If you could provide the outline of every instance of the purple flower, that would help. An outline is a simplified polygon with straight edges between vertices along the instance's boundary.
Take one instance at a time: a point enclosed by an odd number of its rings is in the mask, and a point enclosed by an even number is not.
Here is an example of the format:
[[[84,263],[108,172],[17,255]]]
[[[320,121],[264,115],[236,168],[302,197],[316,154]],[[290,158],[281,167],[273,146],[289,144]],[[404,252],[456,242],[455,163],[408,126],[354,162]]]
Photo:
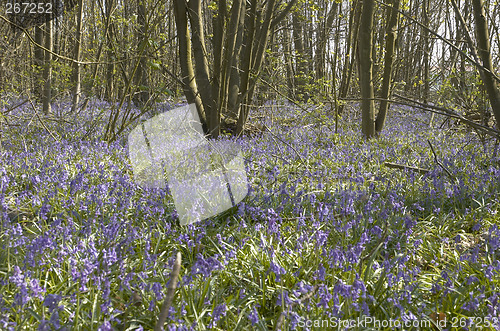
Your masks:
[[[111,321],[105,321],[100,327],[99,325],[98,331],[112,331],[114,330],[110,322]]]
[[[294,302],[289,298],[288,292],[285,290],[284,290],[278,293],[278,297],[275,305],[282,306],[283,303],[285,305],[283,306],[288,306]]]
[[[44,306],[49,308],[49,312],[51,312],[56,309],[60,309],[64,308],[62,306],[58,306],[59,303],[62,298],[62,296],[57,294],[47,294],[47,295],[44,300],[43,303]]]
[[[286,270],[278,264],[275,264],[272,260],[271,262],[270,271],[274,273],[276,277],[276,281],[280,281],[280,276],[286,274]]]
[[[471,291],[470,293],[469,291],[469,299],[467,303],[462,306],[462,309],[466,310],[470,312],[474,312],[478,310],[479,306],[479,303],[482,302],[485,296],[484,294],[476,295]]]
[[[226,313],[227,308],[225,304],[226,303],[224,303],[215,307],[212,314],[212,319],[209,325],[209,328],[212,328],[216,326],[218,321],[227,314]]]
[[[475,276],[473,275],[467,278],[467,285],[471,285],[472,283],[479,282],[479,279]]]
[[[163,297],[162,286],[160,283],[156,282],[154,282],[151,288],[152,288],[152,290],[155,295],[157,301],[160,301]]]
[[[251,321],[252,325],[253,326],[258,323],[259,323],[260,320],[259,315],[255,307],[252,307],[252,311],[248,314],[248,319]]]
[[[297,326],[301,320],[301,319],[300,315],[292,311],[292,312],[287,313],[290,320],[290,328],[291,330],[295,330]]]
[[[316,272],[318,278],[322,281],[324,281],[326,273],[326,269],[323,266],[323,264],[320,264],[317,271]]]
[[[318,294],[317,294],[320,300],[320,301],[317,305],[325,309],[327,309],[329,308],[329,304],[333,297],[331,293],[329,292],[328,287],[327,287],[324,285],[320,285],[318,289]]]
[[[214,257],[209,257],[205,259],[202,254],[198,254],[198,258],[192,267],[191,272],[192,276],[200,274],[202,275],[204,279],[209,278],[213,271],[222,269],[222,265],[217,258],[220,257],[216,254]]]
[[[18,287],[25,286],[25,278],[22,272],[18,266],[15,266],[13,270],[13,275],[9,277],[10,282],[14,284]]]

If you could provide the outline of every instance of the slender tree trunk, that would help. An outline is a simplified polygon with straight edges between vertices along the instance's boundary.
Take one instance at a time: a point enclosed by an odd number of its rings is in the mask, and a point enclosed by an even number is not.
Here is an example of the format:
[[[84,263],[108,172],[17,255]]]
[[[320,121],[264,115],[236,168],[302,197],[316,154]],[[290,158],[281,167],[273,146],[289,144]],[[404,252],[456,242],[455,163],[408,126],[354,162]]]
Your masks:
[[[219,136],[220,127],[220,123],[214,98],[212,94],[212,87],[210,81],[207,53],[205,46],[205,42],[201,6],[201,0],[192,0],[188,2],[188,15],[192,31],[192,50],[194,54],[195,64],[196,85],[201,98],[210,136],[215,137]]]
[[[192,61],[191,46],[191,40],[188,28],[187,11],[187,5],[185,0],[174,0],[174,14],[177,28],[177,32],[179,52],[179,57],[181,73],[181,79],[185,96],[186,96],[187,102],[196,104],[198,114],[204,130],[204,132],[208,133],[207,121],[202,102],[200,96],[199,98]]]
[[[476,29],[476,36],[478,48],[478,54],[482,62],[484,69],[484,73],[482,77],[485,88],[488,95],[494,116],[496,120],[497,126],[500,130],[500,92],[495,79],[492,74],[494,71],[490,50],[490,44],[489,33],[484,8],[484,4],[482,0],[472,0],[473,11],[475,20]]]
[[[423,99],[424,103],[428,103],[430,88],[430,53],[431,51],[430,46],[430,42],[428,29],[423,29],[422,33],[423,43],[423,67],[424,65],[423,80],[424,84]],[[423,15],[423,24],[428,28],[430,27],[429,12],[429,6],[430,0],[423,0],[422,17]]]
[[[97,51],[96,57],[96,61],[99,62],[103,53],[104,47],[107,42],[108,30],[111,29],[112,19],[111,15],[113,10],[107,10],[101,12],[105,17],[105,25],[103,35],[104,37],[99,44]],[[91,86],[89,87],[90,93],[94,89],[98,74],[99,65],[96,63],[93,68],[93,71],[91,81]],[[90,96],[87,96],[84,101],[80,109],[83,110],[86,108],[90,100]],[[92,8],[92,20],[95,24],[95,2],[91,0]],[[95,29],[92,29],[95,39],[92,40],[91,45],[94,45],[94,40],[96,40],[97,32]],[[103,96],[103,91],[101,87],[96,93],[101,97]],[[104,98],[106,98],[105,93],[106,92],[104,89]]]
[[[319,27],[318,32],[318,44],[315,55],[315,67],[316,79],[319,80],[324,78],[326,71],[325,72],[326,54],[326,46],[330,37],[330,33],[333,27],[333,24],[337,15],[338,4],[337,2],[333,2],[326,16],[326,24],[318,24]],[[326,8],[325,11],[326,14]]]
[[[282,33],[283,46],[284,50],[283,54],[286,71],[287,90],[287,94],[288,98],[293,99],[295,94],[295,89],[294,91],[295,83],[295,72],[293,67],[292,58],[292,53],[290,37],[290,32],[288,28],[288,19],[286,19]]]
[[[238,70],[239,66],[239,61],[243,40],[243,35],[245,28],[246,1],[242,1],[240,10],[239,23],[237,35],[235,45],[235,49],[231,67],[230,71],[230,75],[228,93],[228,111],[227,115],[231,118],[235,120],[238,118],[240,105],[238,103],[238,97],[240,89],[240,75]]]
[[[374,137],[375,131],[374,98],[374,91],[372,78],[373,76],[372,45],[373,39],[373,26],[374,0],[363,0],[363,5],[361,19],[359,46],[358,44],[360,60],[359,64],[360,80],[360,85],[362,100],[361,106],[362,112],[362,133],[368,138]]]
[[[136,92],[133,99],[135,103],[139,105],[143,105],[149,100],[150,96],[148,90],[145,88],[149,88],[147,69],[147,58],[143,55],[145,50],[148,46],[148,24],[146,16],[146,6],[144,0],[141,0],[137,5],[137,18],[138,22],[137,45],[137,51],[140,56],[136,71],[134,78],[135,85],[138,86],[139,92]]]
[[[41,101],[43,98],[43,92],[44,88],[43,85],[44,77],[43,79],[44,63],[45,59],[44,58],[45,54],[43,48],[35,45],[34,54],[34,63],[36,70],[34,85],[34,93],[37,101]],[[44,33],[42,28],[37,26],[35,29],[35,42],[37,45],[44,46]]]
[[[357,53],[357,42],[359,31],[359,27],[361,14],[361,10],[362,2],[359,0],[355,0],[352,4],[352,10],[351,8],[349,23],[348,40],[346,40],[346,55],[345,60],[340,87],[340,99],[346,98],[348,93],[355,61],[355,57],[353,54]],[[344,104],[339,105],[338,113],[343,114]]]
[[[375,129],[377,133],[381,132],[384,126],[389,103],[384,100],[389,98],[392,80],[392,72],[394,60],[395,43],[396,41],[397,35],[400,0],[392,0],[392,9],[390,13],[390,18],[387,27],[385,46],[384,71],[382,86],[380,94],[380,99],[381,97],[379,112],[376,119],[375,125]]]
[[[43,113],[48,115],[51,111],[51,100],[52,94],[51,96],[52,80],[52,54],[51,54],[53,42],[52,37],[52,21],[45,22],[45,48],[50,51],[45,51],[45,60],[43,77],[44,79],[43,107]]]
[[[273,13],[275,8],[276,0],[269,0],[267,3],[262,23],[259,26],[259,32],[255,38],[255,54],[252,49],[250,50],[251,60],[251,65],[249,73],[247,74],[245,90],[242,92],[245,96],[245,102],[240,113],[237,124],[237,135],[244,131],[243,130],[249,114],[249,108],[248,106],[251,102],[256,84],[265,55],[265,52],[267,48],[270,33],[274,27],[280,20],[284,18],[284,14],[273,20]],[[289,2],[287,7],[281,14],[288,12],[295,2],[295,1]],[[250,77],[250,72],[252,76]]]
[[[252,67],[252,55],[254,51],[255,29],[256,21],[257,17],[256,13],[257,9],[257,0],[251,0],[250,10],[248,16],[248,22],[243,44],[244,44],[243,52],[240,94],[238,102],[241,106],[241,108],[237,123],[237,134],[242,134],[246,120],[246,117],[248,113],[248,104],[242,104],[242,102],[247,99],[250,76],[250,71]]]
[[[110,18],[109,24],[109,28],[107,31],[107,35],[105,36],[107,41],[107,60],[108,62],[106,70],[106,82],[105,99],[109,102],[113,101],[114,93],[114,83],[115,65],[114,63],[115,59],[115,55],[113,51],[113,46],[114,32],[114,25],[111,20],[111,14],[113,10],[114,0],[106,0],[106,16]]]
[[[292,15],[293,35],[294,44],[295,50],[295,70],[296,74],[295,79],[296,84],[295,89],[297,93],[295,96],[296,100],[305,101],[308,99],[306,92],[305,87],[307,83],[307,75],[308,77],[307,67],[308,65],[303,42],[304,42],[303,20],[299,12],[295,11]]]
[[[78,61],[80,61],[80,54],[82,34],[81,33],[82,28],[83,6],[83,0],[79,0],[77,16],[76,17],[77,22],[75,43],[74,54],[74,58],[77,62],[73,63],[73,85],[74,83],[73,92],[73,99],[71,112],[74,113],[77,109],[80,98],[81,88],[81,76],[80,65]]]
[[[229,84],[231,72],[232,72],[231,67],[236,60],[236,55],[238,54],[238,50],[236,50],[238,33],[238,30],[240,26],[240,19],[241,9],[243,5],[243,0],[234,0],[231,9],[231,15],[226,30],[226,36],[223,59],[221,70],[220,91],[218,109],[219,112],[218,117],[220,120],[220,111],[227,113],[227,105],[229,89]]]
[[[222,1],[218,1],[218,9],[212,20],[213,26],[213,73],[211,91],[212,89],[212,97],[214,100],[214,104],[216,108],[220,103],[221,90],[222,78],[223,47],[225,35],[225,25],[227,10],[227,4],[225,0],[220,0]],[[219,120],[214,118],[217,123]],[[217,112],[212,115],[216,116]]]

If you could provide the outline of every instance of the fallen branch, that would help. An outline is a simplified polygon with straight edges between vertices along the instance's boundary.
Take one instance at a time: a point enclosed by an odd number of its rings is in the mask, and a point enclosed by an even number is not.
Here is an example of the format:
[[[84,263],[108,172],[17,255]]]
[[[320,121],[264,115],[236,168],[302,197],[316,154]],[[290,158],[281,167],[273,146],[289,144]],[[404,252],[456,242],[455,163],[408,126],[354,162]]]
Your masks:
[[[456,119],[463,123],[488,135],[500,141],[500,131],[490,127],[482,125],[473,121],[469,120],[454,110],[449,109],[442,107],[422,103],[418,101],[393,93],[395,97],[403,99],[408,102],[403,102],[391,99],[375,98],[370,98],[370,100],[379,101],[386,101],[395,104],[403,105],[419,109],[436,114]],[[361,98],[340,98],[340,100],[345,101],[361,101]]]
[[[437,156],[431,143],[428,139],[427,141],[428,143],[434,156],[435,161],[447,174],[450,178],[454,180],[456,179],[454,175],[452,175],[450,171],[446,168],[444,166],[437,158]]]
[[[389,168],[397,169],[406,170],[406,169],[416,171],[422,174],[426,174],[426,173],[430,172],[430,170],[422,168],[411,166],[399,164],[388,162],[384,162],[384,166],[385,166]]]
[[[176,259],[174,263],[173,269],[170,276],[170,281],[165,299],[160,311],[159,319],[154,329],[155,331],[159,331],[163,330],[163,326],[165,323],[169,311],[172,304],[175,293],[175,290],[177,286],[178,278],[180,273],[181,261],[181,253],[177,252]]]
[[[31,99],[29,99],[29,101],[33,110],[34,110],[36,117],[37,117],[41,124],[44,128],[56,142],[60,142],[60,140],[55,137],[55,136],[45,124],[44,122],[39,115],[38,112]]]
[[[426,104],[420,102],[394,93],[394,96],[402,99],[406,101],[411,102],[419,106],[420,107],[413,106],[420,109],[430,111],[442,115],[455,118],[459,120],[463,123],[481,131],[484,133],[489,135],[495,138],[500,140],[500,131],[490,127],[479,124],[468,119],[454,110],[442,107]],[[437,110],[438,112],[432,111],[433,110]],[[445,112],[444,113],[438,113],[440,112]]]

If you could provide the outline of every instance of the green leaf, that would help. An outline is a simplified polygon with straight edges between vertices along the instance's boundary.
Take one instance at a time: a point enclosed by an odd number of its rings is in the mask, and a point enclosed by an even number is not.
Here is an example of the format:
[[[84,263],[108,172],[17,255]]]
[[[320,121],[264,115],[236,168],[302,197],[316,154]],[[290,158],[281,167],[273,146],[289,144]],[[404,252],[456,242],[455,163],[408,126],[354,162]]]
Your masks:
[[[160,70],[161,69],[161,65],[158,63],[154,61],[150,60],[149,62],[148,60],[148,67],[149,65],[152,69],[156,70]]]

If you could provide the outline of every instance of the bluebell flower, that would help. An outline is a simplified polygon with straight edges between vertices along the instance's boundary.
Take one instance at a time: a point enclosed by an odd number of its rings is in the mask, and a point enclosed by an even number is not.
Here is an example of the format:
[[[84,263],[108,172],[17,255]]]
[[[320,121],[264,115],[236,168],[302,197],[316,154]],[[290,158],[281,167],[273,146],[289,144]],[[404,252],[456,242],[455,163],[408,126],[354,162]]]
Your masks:
[[[296,328],[300,321],[301,323],[301,319],[300,315],[295,312],[292,311],[288,313],[288,316],[290,320],[290,324],[289,326],[291,330],[295,330]]]
[[[209,257],[205,259],[202,254],[198,254],[197,259],[191,268],[191,272],[192,276],[200,274],[202,275],[204,279],[209,278],[213,271],[222,269],[222,265],[217,258],[219,257],[217,254],[213,257]]]
[[[110,322],[111,321],[106,321],[101,325],[99,326],[98,331],[112,331],[114,330]]]
[[[58,306],[62,298],[62,296],[57,294],[47,294],[47,295],[44,300],[43,303],[44,306],[48,307],[49,311],[50,312],[51,312],[56,309],[60,309],[64,308],[62,306]]]
[[[255,305],[247,316],[251,323],[252,323],[252,327],[253,326],[258,323],[259,323],[260,320],[259,315],[255,307]]]
[[[286,307],[293,303],[292,299],[290,299],[288,292],[289,291],[283,290],[279,292],[278,293],[278,297],[276,303],[277,306],[282,306],[283,304],[285,308]]]
[[[226,312],[227,308],[225,304],[226,303],[224,303],[215,307],[212,313],[212,318],[210,323],[208,327],[211,328],[215,327],[220,319],[226,315]]]
[[[329,304],[333,297],[333,295],[329,292],[328,287],[322,284],[322,285],[319,286],[317,294],[320,300],[318,304],[318,306],[323,307],[321,308],[327,309],[329,308]]]
[[[326,273],[326,270],[323,266],[323,264],[320,264],[317,271],[316,272],[317,277],[322,281],[324,281]]]
[[[270,266],[270,271],[274,273],[276,277],[276,281],[278,281],[279,283],[280,279],[281,275],[282,275],[286,274],[286,270],[278,264],[275,264],[272,260]]]

